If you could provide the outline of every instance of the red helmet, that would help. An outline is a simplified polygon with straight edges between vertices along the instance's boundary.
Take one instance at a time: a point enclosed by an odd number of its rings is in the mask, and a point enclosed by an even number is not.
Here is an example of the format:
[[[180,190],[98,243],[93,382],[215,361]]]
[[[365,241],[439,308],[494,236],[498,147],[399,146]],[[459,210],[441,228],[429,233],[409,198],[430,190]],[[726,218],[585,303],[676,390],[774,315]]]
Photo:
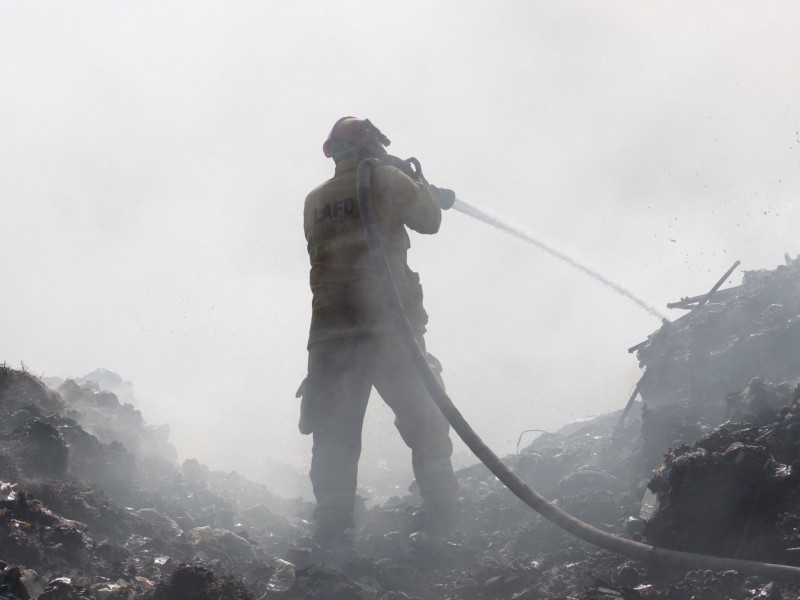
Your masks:
[[[323,145],[323,151],[325,156],[329,158],[333,156],[332,146],[333,142],[340,141],[349,141],[361,146],[367,147],[375,145],[382,147],[390,145],[390,141],[384,134],[367,119],[363,120],[351,116],[347,116],[339,119],[334,125],[328,137]]]

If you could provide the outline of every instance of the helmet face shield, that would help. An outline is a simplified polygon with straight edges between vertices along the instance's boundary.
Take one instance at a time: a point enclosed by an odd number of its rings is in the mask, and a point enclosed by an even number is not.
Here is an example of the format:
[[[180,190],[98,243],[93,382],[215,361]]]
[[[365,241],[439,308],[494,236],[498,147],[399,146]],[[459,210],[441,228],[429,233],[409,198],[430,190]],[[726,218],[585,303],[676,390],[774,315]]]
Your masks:
[[[333,157],[336,142],[349,142],[359,147],[367,149],[379,149],[381,153],[385,153],[385,147],[391,143],[387,137],[367,119],[364,120],[349,116],[338,119],[323,145],[323,152],[327,158]]]

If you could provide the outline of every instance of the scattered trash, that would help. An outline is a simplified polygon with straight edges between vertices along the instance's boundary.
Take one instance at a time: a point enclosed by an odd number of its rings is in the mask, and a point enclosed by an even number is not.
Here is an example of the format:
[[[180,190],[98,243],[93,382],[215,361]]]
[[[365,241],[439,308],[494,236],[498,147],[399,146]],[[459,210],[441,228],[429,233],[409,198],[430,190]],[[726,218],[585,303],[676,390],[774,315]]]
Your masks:
[[[267,585],[267,592],[284,592],[288,590],[294,585],[296,578],[295,565],[289,562],[277,558],[274,563],[274,572]]]

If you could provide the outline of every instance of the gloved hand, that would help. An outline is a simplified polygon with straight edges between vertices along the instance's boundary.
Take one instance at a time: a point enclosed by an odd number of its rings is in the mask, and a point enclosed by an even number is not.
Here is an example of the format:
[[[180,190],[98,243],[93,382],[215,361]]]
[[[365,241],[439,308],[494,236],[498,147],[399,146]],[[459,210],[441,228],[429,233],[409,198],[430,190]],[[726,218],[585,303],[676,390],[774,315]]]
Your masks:
[[[455,191],[445,188],[440,188],[430,184],[429,187],[438,201],[441,208],[444,210],[450,209],[453,205],[456,199]]]

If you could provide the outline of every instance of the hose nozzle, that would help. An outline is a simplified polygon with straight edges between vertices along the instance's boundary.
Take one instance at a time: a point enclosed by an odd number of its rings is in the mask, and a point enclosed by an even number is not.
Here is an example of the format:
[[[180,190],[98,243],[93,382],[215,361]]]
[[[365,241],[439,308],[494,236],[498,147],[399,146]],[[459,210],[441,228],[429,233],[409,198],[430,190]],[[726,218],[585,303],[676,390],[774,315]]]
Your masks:
[[[430,188],[437,200],[442,210],[448,210],[453,206],[456,200],[456,196],[454,191],[450,189],[437,187],[433,185],[429,185]]]

